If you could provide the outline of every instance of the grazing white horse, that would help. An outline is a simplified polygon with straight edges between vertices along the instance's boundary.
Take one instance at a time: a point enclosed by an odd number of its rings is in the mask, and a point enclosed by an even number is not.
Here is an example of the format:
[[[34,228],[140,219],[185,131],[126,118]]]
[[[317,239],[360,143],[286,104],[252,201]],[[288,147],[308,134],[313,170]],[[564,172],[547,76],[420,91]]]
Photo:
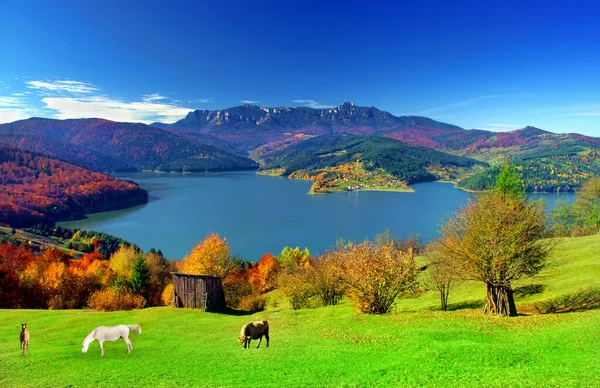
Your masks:
[[[139,335],[143,332],[140,326],[136,324],[125,325],[121,325],[109,327],[105,326],[100,326],[95,328],[84,340],[82,344],[82,353],[86,355],[90,343],[97,340],[99,343],[101,350],[101,356],[104,356],[103,343],[105,341],[115,341],[122,337],[127,345],[129,354],[133,349],[132,342],[128,339],[130,331],[135,331]]]

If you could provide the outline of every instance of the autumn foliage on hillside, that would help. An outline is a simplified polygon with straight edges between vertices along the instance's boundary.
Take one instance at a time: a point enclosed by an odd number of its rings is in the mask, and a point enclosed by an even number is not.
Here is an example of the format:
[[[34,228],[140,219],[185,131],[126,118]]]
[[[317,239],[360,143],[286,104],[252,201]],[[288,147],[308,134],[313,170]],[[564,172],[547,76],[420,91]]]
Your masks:
[[[133,182],[123,181],[107,175],[95,172],[37,154],[5,146],[0,146],[0,173],[2,189],[0,193],[0,223],[16,227],[24,227],[77,217],[86,213],[119,209],[147,202],[147,193]]]
[[[124,246],[107,261],[99,252],[87,253],[78,260],[55,248],[48,248],[37,253],[24,245],[18,246],[6,243],[0,245],[0,308],[28,308],[73,309],[89,307],[105,310],[140,308],[146,306],[162,305],[162,293],[168,282],[168,262],[157,252],[143,253],[130,246]],[[136,260],[143,260],[147,270],[142,280],[148,285],[142,292],[136,292],[132,286],[132,280],[139,279],[132,262],[121,259],[133,253]]]

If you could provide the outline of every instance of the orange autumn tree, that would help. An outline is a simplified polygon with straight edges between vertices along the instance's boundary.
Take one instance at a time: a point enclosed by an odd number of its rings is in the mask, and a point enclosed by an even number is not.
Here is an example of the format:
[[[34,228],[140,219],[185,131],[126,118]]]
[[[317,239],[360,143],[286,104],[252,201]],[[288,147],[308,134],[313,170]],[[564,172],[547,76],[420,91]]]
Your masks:
[[[213,276],[224,278],[236,270],[237,265],[232,256],[230,247],[227,245],[226,238],[221,238],[217,233],[213,233],[206,236],[204,240],[197,244],[183,260],[177,264],[177,270],[184,273]]]
[[[280,270],[280,266],[276,257],[268,253],[262,256],[257,265],[249,270],[248,279],[252,285],[258,292],[263,293],[273,290],[276,286],[277,276]]]

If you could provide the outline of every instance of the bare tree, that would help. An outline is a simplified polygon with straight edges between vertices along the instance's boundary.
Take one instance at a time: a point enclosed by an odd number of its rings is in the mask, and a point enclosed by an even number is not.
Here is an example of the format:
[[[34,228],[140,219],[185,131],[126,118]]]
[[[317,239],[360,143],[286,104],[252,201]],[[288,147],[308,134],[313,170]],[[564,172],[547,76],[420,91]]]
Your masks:
[[[457,282],[461,280],[457,275],[456,271],[452,264],[452,260],[441,252],[435,249],[435,242],[426,253],[427,265],[428,283],[438,291],[440,295],[440,306],[442,311],[446,311],[448,306],[448,301],[450,290]]]

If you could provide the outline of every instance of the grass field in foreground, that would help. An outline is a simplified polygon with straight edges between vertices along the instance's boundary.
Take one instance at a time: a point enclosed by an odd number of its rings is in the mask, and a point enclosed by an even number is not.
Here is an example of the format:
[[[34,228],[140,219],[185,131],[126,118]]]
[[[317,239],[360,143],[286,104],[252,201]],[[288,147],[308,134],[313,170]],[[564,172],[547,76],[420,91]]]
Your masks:
[[[384,316],[363,315],[355,313],[348,302],[333,307],[291,311],[284,302],[251,316],[220,315],[189,310],[177,310],[165,307],[126,312],[0,310],[0,386],[353,386],[550,386],[563,387],[600,386],[600,310],[564,314],[526,315],[513,318],[482,317],[478,309],[463,309],[447,312],[434,311],[437,303],[435,294],[428,292],[418,298],[400,301],[397,312]],[[600,286],[600,236],[561,240],[551,260],[552,266],[531,283],[544,285],[543,293],[517,299],[518,307],[590,286]],[[134,351],[127,356],[124,342],[105,343],[105,357],[101,358],[97,343],[92,344],[87,355],[80,354],[81,341],[96,325],[112,325],[120,323],[139,323],[143,329],[142,336],[132,335]],[[268,319],[271,327],[271,347],[242,350],[236,338],[243,323],[257,319]],[[451,303],[455,306],[474,304],[482,292],[478,284],[464,284],[451,296]],[[31,354],[27,358],[19,356],[18,337],[21,321],[27,321],[31,332]]]

